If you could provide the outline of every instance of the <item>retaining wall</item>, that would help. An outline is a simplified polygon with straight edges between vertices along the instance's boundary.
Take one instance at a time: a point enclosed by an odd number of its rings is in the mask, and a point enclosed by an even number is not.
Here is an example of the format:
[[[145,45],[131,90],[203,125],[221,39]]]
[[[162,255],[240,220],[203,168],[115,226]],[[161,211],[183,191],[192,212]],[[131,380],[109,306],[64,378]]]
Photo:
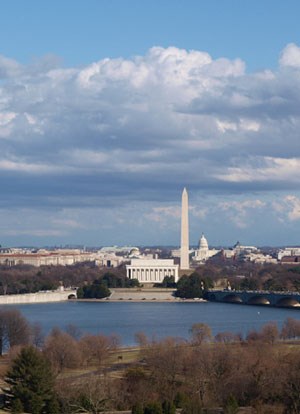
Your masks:
[[[25,294],[11,295],[0,295],[0,305],[7,304],[22,304],[54,302],[64,301],[68,300],[69,295],[76,295],[76,290],[64,290],[66,291],[45,292],[41,292]]]

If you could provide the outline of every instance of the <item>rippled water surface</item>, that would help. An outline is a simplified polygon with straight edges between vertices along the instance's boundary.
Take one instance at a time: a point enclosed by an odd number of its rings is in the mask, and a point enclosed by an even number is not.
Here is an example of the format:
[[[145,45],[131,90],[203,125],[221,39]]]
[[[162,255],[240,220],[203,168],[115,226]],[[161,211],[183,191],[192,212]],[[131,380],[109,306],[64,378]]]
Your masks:
[[[135,343],[134,334],[141,331],[150,337],[155,336],[159,338],[170,336],[188,338],[190,328],[194,323],[203,322],[210,326],[214,334],[223,331],[241,332],[244,334],[251,329],[258,329],[264,324],[270,321],[276,321],[280,327],[285,319],[289,316],[300,320],[300,310],[272,308],[268,308],[260,306],[247,306],[207,302],[209,303],[166,303],[90,302],[63,302],[59,303],[20,305],[13,306],[22,311],[23,315],[31,322],[39,322],[46,333],[56,326],[63,329],[69,324],[75,325],[84,332],[110,334],[114,333],[119,335],[123,345],[131,345]]]

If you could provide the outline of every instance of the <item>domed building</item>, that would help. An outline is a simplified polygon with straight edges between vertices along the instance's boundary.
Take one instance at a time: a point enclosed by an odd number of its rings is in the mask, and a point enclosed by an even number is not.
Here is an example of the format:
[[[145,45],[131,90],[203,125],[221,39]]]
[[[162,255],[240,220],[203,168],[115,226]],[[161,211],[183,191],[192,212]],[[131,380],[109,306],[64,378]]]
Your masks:
[[[204,250],[207,251],[208,251],[208,244],[207,240],[202,232],[202,235],[199,241],[199,251],[201,248],[204,252]]]
[[[198,250],[195,251],[195,255],[193,259],[193,260],[197,262],[204,263],[206,260],[215,255],[219,252],[219,250],[213,249],[209,249],[207,240],[202,232],[202,235],[199,241],[199,246]]]
[[[139,249],[140,248],[134,247],[130,250],[129,255],[128,257],[131,258],[140,257],[141,253]]]

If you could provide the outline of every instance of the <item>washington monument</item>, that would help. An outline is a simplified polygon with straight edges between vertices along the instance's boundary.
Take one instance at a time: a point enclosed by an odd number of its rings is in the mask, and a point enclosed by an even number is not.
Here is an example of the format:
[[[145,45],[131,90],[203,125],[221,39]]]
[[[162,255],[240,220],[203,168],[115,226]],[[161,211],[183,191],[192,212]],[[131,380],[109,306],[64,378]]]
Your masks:
[[[188,210],[188,194],[186,189],[185,187],[182,193],[182,200],[181,223],[181,246],[180,265],[180,269],[184,269],[185,270],[189,269],[189,233]]]

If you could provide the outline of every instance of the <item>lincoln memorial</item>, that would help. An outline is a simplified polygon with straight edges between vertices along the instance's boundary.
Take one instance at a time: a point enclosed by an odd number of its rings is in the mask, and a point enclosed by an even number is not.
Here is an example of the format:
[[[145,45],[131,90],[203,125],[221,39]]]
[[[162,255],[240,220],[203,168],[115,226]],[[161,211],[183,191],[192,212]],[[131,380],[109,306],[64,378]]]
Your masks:
[[[166,276],[173,276],[176,283],[178,280],[178,265],[175,265],[173,259],[132,259],[131,264],[126,266],[127,277],[131,279],[136,279],[140,282],[145,283],[161,283]]]

